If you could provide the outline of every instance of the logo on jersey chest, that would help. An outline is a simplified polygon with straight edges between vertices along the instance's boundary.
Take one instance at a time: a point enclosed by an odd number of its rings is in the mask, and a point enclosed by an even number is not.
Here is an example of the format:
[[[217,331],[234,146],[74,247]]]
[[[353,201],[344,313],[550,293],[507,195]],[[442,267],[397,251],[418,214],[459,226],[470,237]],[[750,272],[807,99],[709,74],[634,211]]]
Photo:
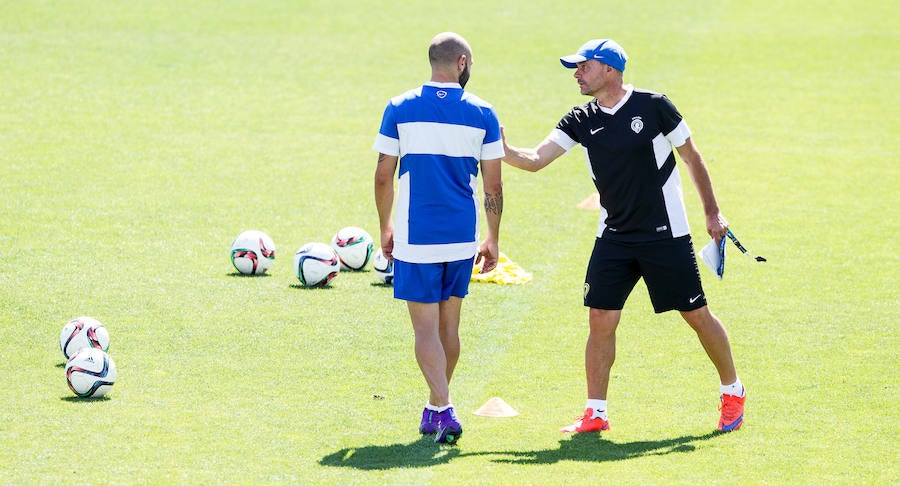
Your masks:
[[[632,118],[630,126],[631,128],[636,134],[640,133],[644,126],[644,124],[640,116],[632,117]]]

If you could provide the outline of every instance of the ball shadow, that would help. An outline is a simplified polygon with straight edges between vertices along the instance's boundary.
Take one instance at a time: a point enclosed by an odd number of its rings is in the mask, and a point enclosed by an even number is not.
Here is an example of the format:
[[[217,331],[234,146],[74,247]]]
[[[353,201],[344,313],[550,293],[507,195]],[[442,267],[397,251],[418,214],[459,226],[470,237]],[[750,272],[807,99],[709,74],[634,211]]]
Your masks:
[[[244,274],[238,271],[234,271],[227,274],[225,274],[229,277],[238,278],[267,278],[271,276],[269,273],[257,274]]]
[[[305,286],[301,284],[297,283],[298,284],[291,284],[290,287],[294,289],[305,291],[324,291],[333,289],[334,287],[329,284],[329,285],[318,287]]]
[[[61,397],[62,401],[73,403],[81,403],[102,402],[109,401],[110,397],[106,395],[99,397],[80,397],[72,395]]]

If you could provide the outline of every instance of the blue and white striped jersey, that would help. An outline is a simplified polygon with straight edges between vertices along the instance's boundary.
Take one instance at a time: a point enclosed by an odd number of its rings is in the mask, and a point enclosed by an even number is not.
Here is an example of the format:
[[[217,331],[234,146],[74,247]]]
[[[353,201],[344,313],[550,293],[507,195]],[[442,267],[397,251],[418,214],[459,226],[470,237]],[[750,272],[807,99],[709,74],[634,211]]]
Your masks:
[[[477,97],[464,91],[458,83],[440,83],[430,82],[391,99],[386,108],[373,149],[386,155],[399,156],[399,180],[394,225],[394,257],[402,261],[414,263],[432,263],[456,261],[475,257],[478,246],[478,226],[481,214],[476,185],[480,160],[500,159],[504,155],[498,118],[491,105]]]

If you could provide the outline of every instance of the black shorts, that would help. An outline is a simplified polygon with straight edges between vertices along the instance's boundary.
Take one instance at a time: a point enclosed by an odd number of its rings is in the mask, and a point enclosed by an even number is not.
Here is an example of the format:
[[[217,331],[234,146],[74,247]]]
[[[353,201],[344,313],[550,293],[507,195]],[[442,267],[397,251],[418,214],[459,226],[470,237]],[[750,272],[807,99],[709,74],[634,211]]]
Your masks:
[[[659,313],[671,310],[690,311],[707,305],[701,283],[699,271],[690,234],[679,238],[637,243],[620,242],[597,238],[587,269],[584,288],[584,305],[592,308],[612,310],[621,310],[637,281],[643,277],[655,311]]]

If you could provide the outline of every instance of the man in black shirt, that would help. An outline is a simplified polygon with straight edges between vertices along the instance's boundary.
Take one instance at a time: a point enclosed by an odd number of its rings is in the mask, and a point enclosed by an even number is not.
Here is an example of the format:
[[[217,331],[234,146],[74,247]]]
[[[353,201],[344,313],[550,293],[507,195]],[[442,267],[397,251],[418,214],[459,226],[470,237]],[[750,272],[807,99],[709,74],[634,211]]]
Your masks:
[[[638,280],[643,277],[656,313],[677,309],[699,337],[701,343],[719,373],[721,409],[718,429],[724,431],[738,430],[743,422],[745,391],[736,373],[726,329],[707,305],[692,244],[673,147],[678,151],[700,196],[705,213],[707,233],[718,241],[726,235],[727,223],[720,212],[705,162],[691,138],[691,131],[673,104],[662,94],[636,89],[622,82],[627,56],[621,46],[610,39],[595,39],[583,44],[576,54],[559,58],[565,67],[574,69],[581,93],[593,98],[587,103],[568,112],[544,141],[531,150],[509,146],[504,138],[505,162],[528,171],[540,170],[578,144],[584,148],[591,176],[599,193],[601,215],[595,245],[587,268],[584,290],[584,305],[590,308],[589,317],[590,330],[585,353],[588,400],[582,417],[561,432],[592,432],[610,429],[606,401],[611,367],[615,358],[615,333],[625,301]]]

